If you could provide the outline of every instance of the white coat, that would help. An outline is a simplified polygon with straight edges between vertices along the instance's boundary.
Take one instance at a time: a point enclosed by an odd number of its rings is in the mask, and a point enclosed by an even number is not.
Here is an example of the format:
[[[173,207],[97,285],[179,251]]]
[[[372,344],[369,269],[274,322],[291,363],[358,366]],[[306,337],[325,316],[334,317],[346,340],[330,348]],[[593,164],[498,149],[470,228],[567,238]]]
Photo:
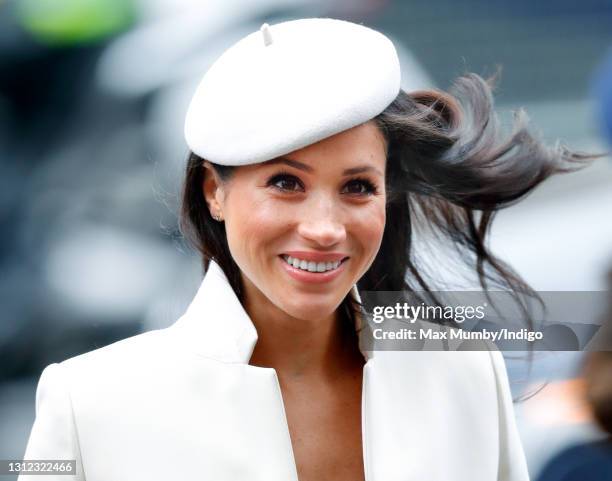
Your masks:
[[[255,328],[220,268],[213,260],[200,288],[185,314],[170,327],[140,334],[44,368],[36,392],[36,417],[23,459],[77,459],[77,476],[46,476],[45,480],[134,481],[200,480],[205,481],[298,481],[297,472],[279,383],[275,369],[248,365],[257,337]],[[362,409],[362,434],[366,481],[528,481],[527,467],[515,423],[506,370],[501,353],[485,351],[457,352],[367,351],[363,374]],[[360,296],[355,286],[352,295]],[[31,478],[22,474],[20,481]]]

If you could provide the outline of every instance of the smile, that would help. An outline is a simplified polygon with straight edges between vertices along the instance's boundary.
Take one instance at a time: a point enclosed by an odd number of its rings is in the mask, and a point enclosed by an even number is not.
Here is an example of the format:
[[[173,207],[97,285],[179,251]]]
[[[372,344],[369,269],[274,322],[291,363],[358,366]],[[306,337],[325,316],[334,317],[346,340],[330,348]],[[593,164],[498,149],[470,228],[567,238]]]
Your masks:
[[[333,271],[337,269],[347,258],[341,260],[330,262],[318,262],[303,260],[286,255],[282,255],[283,260],[288,264],[295,268],[306,271],[314,273],[320,273],[324,272]]]

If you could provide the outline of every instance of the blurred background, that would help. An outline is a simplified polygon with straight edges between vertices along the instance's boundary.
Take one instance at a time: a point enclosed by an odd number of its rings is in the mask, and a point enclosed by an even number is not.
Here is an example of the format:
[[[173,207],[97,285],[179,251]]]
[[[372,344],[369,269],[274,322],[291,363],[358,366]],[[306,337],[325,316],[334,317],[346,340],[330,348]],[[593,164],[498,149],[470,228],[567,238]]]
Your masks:
[[[272,24],[300,17],[327,16],[359,22],[384,32],[397,45],[403,72],[402,86],[406,91],[429,87],[447,89],[458,75],[470,71],[486,77],[502,66],[501,80],[496,91],[496,106],[502,119],[509,127],[513,110],[523,106],[531,118],[533,130],[553,144],[558,138],[574,149],[592,152],[609,151],[612,138],[612,3],[605,0],[459,0],[325,0],[0,0],[0,303],[0,459],[22,458],[33,419],[36,382],[44,366],[150,329],[166,327],[181,315],[202,279],[199,261],[184,245],[177,230],[176,211],[187,150],[182,134],[184,114],[192,93],[206,68],[229,46],[265,22]],[[500,213],[492,234],[492,250],[508,261],[536,290],[587,291],[606,290],[605,275],[612,262],[612,161],[605,157],[579,173],[551,179],[524,201]],[[513,358],[507,361],[515,396],[547,383],[537,395],[515,407],[532,477],[560,449],[572,443],[602,437],[581,398],[580,353],[539,353],[529,372]]]

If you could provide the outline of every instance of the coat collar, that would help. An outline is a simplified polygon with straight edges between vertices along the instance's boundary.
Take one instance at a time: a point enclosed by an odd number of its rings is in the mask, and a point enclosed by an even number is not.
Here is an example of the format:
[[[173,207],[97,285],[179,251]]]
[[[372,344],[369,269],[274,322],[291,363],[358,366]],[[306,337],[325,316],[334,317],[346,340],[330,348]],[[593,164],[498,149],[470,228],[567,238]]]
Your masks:
[[[201,356],[218,360],[223,362],[248,364],[258,338],[256,328],[232,288],[223,270],[215,261],[211,260],[204,278],[194,298],[184,314],[174,325],[184,336],[185,341]],[[361,312],[357,312],[355,328],[359,330],[360,335],[365,331],[359,328],[364,325],[364,318]],[[361,303],[361,298],[355,283],[349,294]],[[362,349],[360,338],[360,349],[366,361],[372,357],[373,352]]]

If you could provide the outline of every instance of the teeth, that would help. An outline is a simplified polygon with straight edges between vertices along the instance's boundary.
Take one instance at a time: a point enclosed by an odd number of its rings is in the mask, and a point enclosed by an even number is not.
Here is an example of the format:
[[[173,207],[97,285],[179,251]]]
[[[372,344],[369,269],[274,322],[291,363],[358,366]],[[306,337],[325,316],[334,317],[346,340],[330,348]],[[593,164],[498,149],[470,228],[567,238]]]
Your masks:
[[[318,262],[301,260],[290,256],[282,256],[285,261],[294,267],[311,272],[323,272],[335,269],[340,265],[341,261],[329,262]]]

